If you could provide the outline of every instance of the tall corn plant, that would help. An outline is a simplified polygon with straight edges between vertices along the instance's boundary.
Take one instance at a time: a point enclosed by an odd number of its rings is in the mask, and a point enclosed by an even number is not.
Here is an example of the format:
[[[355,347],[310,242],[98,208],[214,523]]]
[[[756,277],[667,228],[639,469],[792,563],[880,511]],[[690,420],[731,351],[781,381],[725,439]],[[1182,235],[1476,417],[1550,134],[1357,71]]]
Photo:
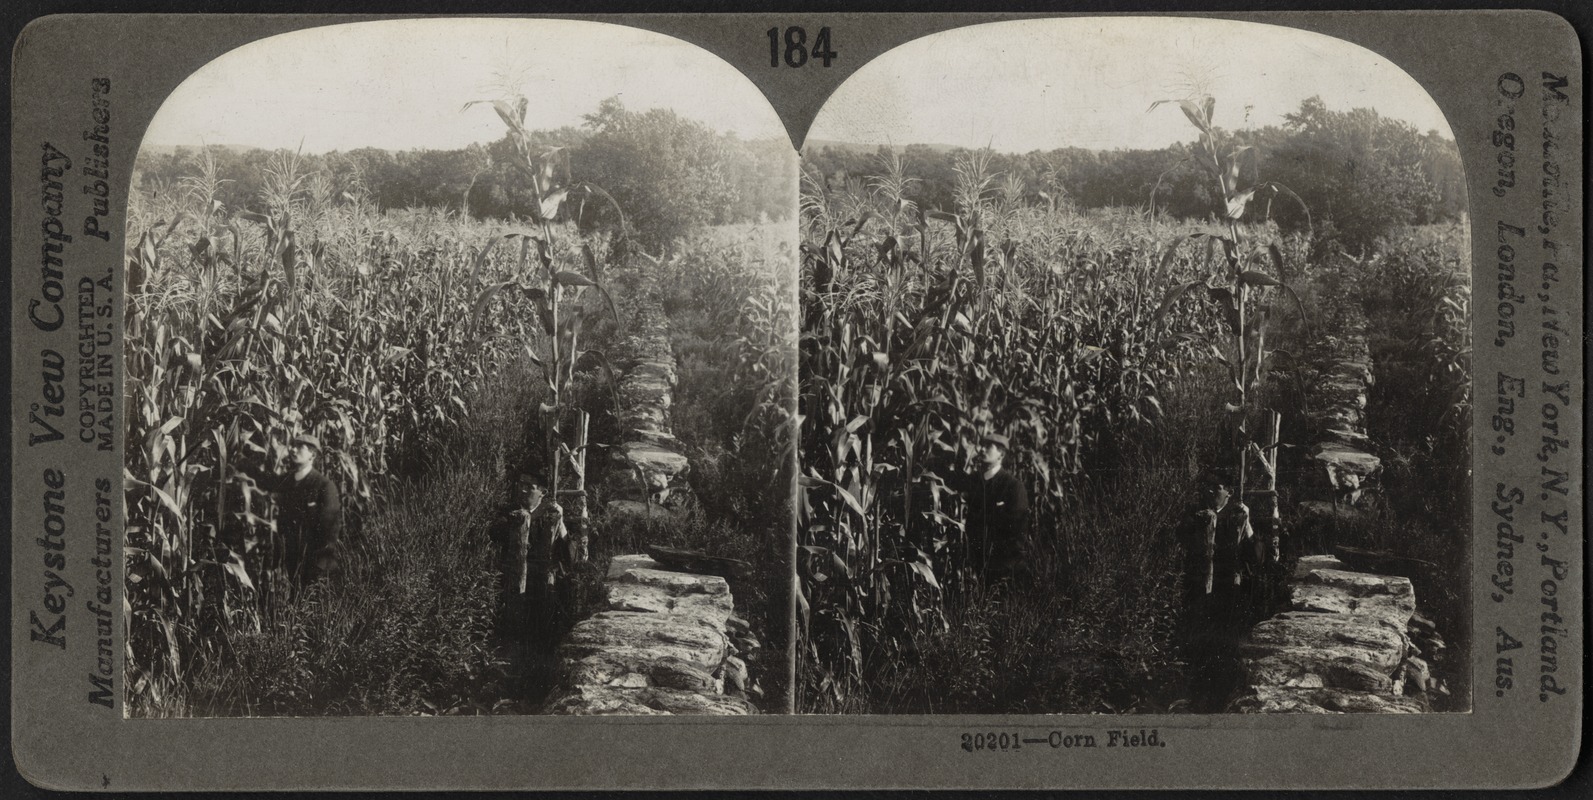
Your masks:
[[[222,207],[214,198],[214,171],[202,163],[180,206],[161,209],[171,216],[151,222],[137,203],[132,220],[143,232],[128,255],[126,312],[128,389],[126,497],[128,528],[129,680],[132,707],[142,713],[183,713],[183,684],[198,660],[225,658],[230,641],[272,623],[290,591],[279,564],[273,500],[231,469],[241,460],[277,462],[294,432],[312,431],[329,445],[320,468],[337,482],[355,523],[380,496],[387,476],[411,472],[467,412],[466,397],[507,355],[506,340],[524,340],[527,330],[505,309],[483,315],[473,338],[452,321],[469,317],[476,296],[465,279],[495,281],[506,265],[464,245],[458,231],[427,234],[429,241],[409,241],[358,203],[336,204],[313,176],[308,185],[291,155],[280,154],[272,160],[265,214]]]
[[[1230,415],[1231,439],[1230,459],[1237,487],[1236,496],[1243,504],[1253,493],[1267,505],[1263,513],[1276,555],[1277,517],[1275,486],[1277,461],[1276,410],[1256,439],[1250,430],[1258,411],[1258,394],[1270,356],[1267,339],[1274,289],[1291,296],[1304,318],[1305,310],[1296,293],[1279,278],[1264,271],[1269,266],[1281,277],[1287,265],[1277,242],[1259,243],[1244,234],[1240,221],[1255,200],[1264,197],[1268,205],[1280,193],[1304,204],[1292,191],[1278,183],[1256,179],[1255,148],[1244,144],[1224,152],[1221,134],[1213,123],[1214,97],[1180,100],[1176,103],[1200,134],[1191,159],[1216,183],[1222,203],[1216,211],[1223,231],[1219,233],[1198,232],[1182,236],[1168,246],[1162,259],[1164,265],[1174,260],[1182,243],[1204,239],[1206,247],[1205,263],[1210,263],[1214,244],[1222,247],[1219,273],[1175,286],[1165,294],[1152,322],[1160,322],[1183,296],[1203,290],[1207,300],[1216,307],[1225,335],[1219,339],[1196,334],[1186,336],[1207,348],[1212,358],[1227,369],[1232,394],[1225,407]],[[1246,492],[1251,469],[1260,469],[1264,484],[1258,492]],[[1157,101],[1150,110],[1170,101]]]
[[[865,203],[808,179],[804,199],[802,382],[800,395],[803,465],[800,517],[799,583],[805,608],[802,648],[806,708],[849,707],[863,691],[873,666],[942,631],[948,606],[970,593],[961,499],[949,489],[951,473],[972,471],[978,437],[995,429],[1013,437],[1010,459],[1037,499],[1036,527],[1044,528],[1065,512],[1071,478],[1110,449],[1117,431],[1157,416],[1160,396],[1190,362],[1190,346],[1162,347],[1148,335],[1158,269],[1154,241],[1143,234],[1106,239],[1091,231],[1055,230],[1079,220],[1052,213],[1037,215],[1017,204],[1022,191],[1010,184],[1000,203],[991,198],[994,181],[977,155],[961,159],[956,210],[922,210],[908,196],[900,167],[889,163]],[[1063,542],[1062,558],[1087,558],[1088,543]],[[1179,313],[1180,321],[1201,329],[1193,315]]]
[[[523,353],[542,373],[550,398],[539,407],[550,485],[567,507],[569,528],[580,560],[587,559],[589,516],[585,484],[590,416],[576,404],[573,394],[577,365],[584,359],[593,359],[612,373],[601,351],[581,349],[581,328],[592,311],[582,302],[589,287],[605,301],[609,313],[617,318],[612,299],[594,277],[601,269],[591,245],[583,242],[579,249],[584,273],[562,267],[557,260],[561,219],[579,219],[586,200],[595,197],[608,202],[620,220],[620,236],[625,236],[624,214],[610,195],[599,187],[570,180],[568,155],[562,147],[538,151],[524,120],[530,103],[522,94],[507,98],[466,102],[462,110],[481,104],[490,104],[505,124],[516,149],[515,164],[529,181],[536,203],[530,211],[534,233],[510,233],[504,238],[520,242],[521,277],[485,288],[478,297],[473,322],[495,295],[524,279],[531,283],[520,287],[545,335],[546,349],[540,353],[528,344]],[[541,273],[540,281],[525,272],[524,266],[533,252]]]

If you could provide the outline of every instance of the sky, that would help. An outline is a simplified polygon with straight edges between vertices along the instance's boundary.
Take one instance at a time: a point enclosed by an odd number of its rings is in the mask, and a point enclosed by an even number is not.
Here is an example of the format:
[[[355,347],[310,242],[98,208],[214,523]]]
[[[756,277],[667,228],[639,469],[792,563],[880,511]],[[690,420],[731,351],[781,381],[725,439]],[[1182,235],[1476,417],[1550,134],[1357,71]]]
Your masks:
[[[575,126],[605,98],[617,95],[630,111],[664,108],[745,139],[786,138],[786,131],[763,95],[742,74],[706,50],[664,35],[610,24],[559,20],[452,19],[363,22],[308,29],[257,41],[222,55],[189,77],[172,94],[149,125],[145,145],[223,144],[298,149],[313,153],[369,147],[389,149],[454,149],[503,137],[506,128],[489,105],[460,110],[467,101],[502,96],[506,84],[530,98],[527,123],[533,130]]]
[[[1370,50],[1331,37],[1276,26],[1224,20],[1118,17],[1029,20],[972,26],[919,39],[892,50],[859,69],[830,98],[810,129],[808,138],[874,144],[932,143],[1017,153],[1073,146],[1095,149],[1155,149],[1196,138],[1193,126],[1174,104],[1146,113],[1154,101],[1206,94],[1215,97],[1215,124],[1229,130],[1278,124],[1306,98],[1319,94],[1331,111],[1370,106],[1381,114],[1454,138],[1440,110],[1422,88],[1402,70]]]

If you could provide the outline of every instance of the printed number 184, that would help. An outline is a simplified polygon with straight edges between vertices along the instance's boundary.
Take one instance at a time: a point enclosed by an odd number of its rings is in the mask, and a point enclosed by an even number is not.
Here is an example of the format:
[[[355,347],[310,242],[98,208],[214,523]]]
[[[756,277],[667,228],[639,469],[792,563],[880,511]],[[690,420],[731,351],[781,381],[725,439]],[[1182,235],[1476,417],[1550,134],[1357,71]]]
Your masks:
[[[789,26],[782,31],[779,27],[772,27],[766,32],[769,40],[771,67],[779,67],[782,60],[786,66],[793,68],[803,67],[810,58],[819,62],[824,67],[828,68],[838,55],[832,50],[830,28],[826,26],[820,28],[809,50],[807,30],[800,26]]]

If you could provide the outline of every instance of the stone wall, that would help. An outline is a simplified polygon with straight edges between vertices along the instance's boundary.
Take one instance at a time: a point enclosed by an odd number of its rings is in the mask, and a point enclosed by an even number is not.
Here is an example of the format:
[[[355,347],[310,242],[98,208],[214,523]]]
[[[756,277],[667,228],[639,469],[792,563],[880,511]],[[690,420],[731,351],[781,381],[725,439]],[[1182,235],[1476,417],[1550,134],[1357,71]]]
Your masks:
[[[1354,507],[1359,503],[1368,484],[1375,480],[1381,468],[1381,459],[1365,450],[1371,445],[1364,428],[1364,414],[1373,374],[1365,330],[1366,322],[1363,315],[1355,312],[1346,322],[1337,341],[1336,355],[1313,392],[1314,423],[1324,437],[1311,449],[1303,487],[1310,496],[1302,509],[1305,513],[1323,513],[1323,507]]]
[[[738,654],[755,645],[743,621],[734,616],[734,600],[723,577],[671,571],[644,554],[614,557],[605,579],[606,608],[575,626],[558,649],[559,679],[545,707],[546,713],[572,715],[744,715],[758,712],[747,698],[748,666]]]
[[[1359,712],[1414,713],[1428,710],[1426,696],[1431,676],[1417,643],[1432,627],[1417,615],[1415,595],[1409,578],[1350,571],[1334,556],[1306,556],[1299,560],[1290,588],[1290,609],[1256,625],[1238,648],[1245,687],[1230,710],[1247,713],[1336,713]]]
[[[1415,593],[1410,578],[1379,573],[1362,562],[1349,566],[1333,555],[1302,555],[1290,580],[1288,609],[1256,625],[1239,645],[1238,658],[1244,677],[1241,690],[1229,709],[1247,713],[1337,713],[1360,712],[1409,713],[1429,711],[1428,692],[1439,690],[1426,660],[1444,647],[1431,622],[1417,614]],[[1333,547],[1333,530],[1365,513],[1359,508],[1382,468],[1365,430],[1363,415],[1374,376],[1367,344],[1365,318],[1352,308],[1335,342],[1335,353],[1313,394],[1314,426],[1324,437],[1309,452],[1295,520],[1296,550],[1338,550],[1346,556],[1365,552]]]
[[[619,406],[616,410],[622,441],[612,450],[614,459],[605,488],[607,510],[612,513],[647,513],[662,507],[672,507],[684,502],[689,494],[686,478],[689,463],[672,431],[670,413],[676,381],[676,364],[666,331],[661,323],[643,326],[640,333],[625,341],[625,368],[617,387]]]

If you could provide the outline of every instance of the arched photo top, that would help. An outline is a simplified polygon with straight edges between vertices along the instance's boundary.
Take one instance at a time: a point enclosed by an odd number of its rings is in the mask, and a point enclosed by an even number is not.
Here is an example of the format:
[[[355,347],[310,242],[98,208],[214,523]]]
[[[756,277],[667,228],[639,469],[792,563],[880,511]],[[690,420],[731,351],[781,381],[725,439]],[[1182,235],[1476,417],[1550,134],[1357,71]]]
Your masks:
[[[1155,101],[1207,96],[1215,98],[1215,126],[1230,130],[1280,124],[1308,98],[1318,97],[1330,111],[1369,108],[1381,115],[1453,139],[1449,122],[1425,90],[1407,72],[1371,50],[1330,36],[1269,24],[1211,19],[1163,17],[1112,17],[1027,20],[976,25],[927,36],[891,50],[860,69],[832,94],[812,125],[803,149],[827,142],[855,144],[934,144],[1017,153],[1073,146],[1096,150],[1159,148],[1193,138],[1188,122],[1174,110],[1145,111]]]
[[[535,130],[578,126],[605,98],[616,97],[630,111],[665,108],[716,131],[749,140],[785,138],[785,129],[765,97],[742,73],[705,49],[666,35],[613,24],[582,21],[460,18],[360,22],[305,29],[256,41],[221,55],[190,76],[168,97],[146,131],[143,148],[210,145],[298,149],[308,154],[373,147],[391,150],[454,149],[503,137],[503,123],[486,108],[461,109],[466,102],[517,93],[529,98],[526,124]]]
[[[554,20],[431,19],[347,24],[280,35],[233,50],[195,72],[166,101],[144,138],[127,200],[125,415],[125,447],[128,631],[125,712],[132,717],[449,716],[471,714],[747,714],[786,709],[777,659],[746,664],[732,652],[783,652],[790,635],[788,551],[765,545],[790,533],[784,424],[795,415],[795,349],[797,154],[770,104],[746,77],[709,52],[672,37],[611,24]],[[626,642],[669,638],[670,604],[620,605],[619,592],[595,591],[616,563],[615,586],[634,568],[675,574],[719,598],[692,646],[642,650]],[[638,552],[668,514],[671,546],[744,566],[753,592],[682,572],[706,562]],[[579,639],[636,665],[624,688],[583,667],[559,644]],[[659,693],[668,658],[717,678]],[[607,610],[644,615],[628,640],[601,632]]]
[[[1471,294],[1464,172],[1447,122],[1420,85],[1371,51],[1327,37],[1269,25],[1196,19],[1110,17],[1001,22],[945,32],[903,45],[861,68],[828,99],[803,146],[803,371],[803,474],[841,478],[809,482],[797,550],[814,565],[797,573],[812,616],[846,623],[811,627],[798,651],[799,713],[948,714],[1424,713],[1470,711],[1471,398]],[[1329,600],[1352,584],[1407,598],[1380,621],[1366,602]],[[881,553],[900,554],[912,569],[873,569]],[[1349,640],[1356,646],[1356,676],[1341,672]]]

